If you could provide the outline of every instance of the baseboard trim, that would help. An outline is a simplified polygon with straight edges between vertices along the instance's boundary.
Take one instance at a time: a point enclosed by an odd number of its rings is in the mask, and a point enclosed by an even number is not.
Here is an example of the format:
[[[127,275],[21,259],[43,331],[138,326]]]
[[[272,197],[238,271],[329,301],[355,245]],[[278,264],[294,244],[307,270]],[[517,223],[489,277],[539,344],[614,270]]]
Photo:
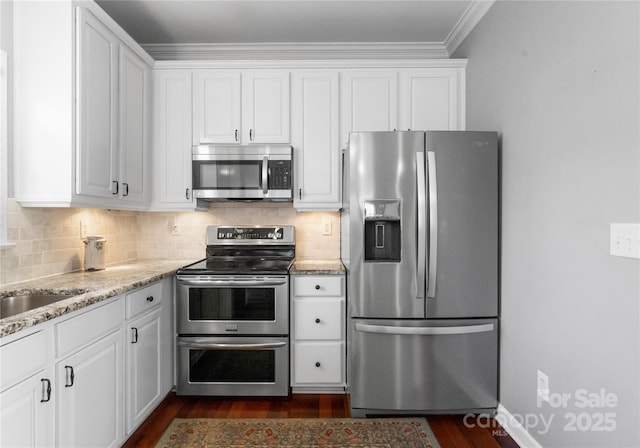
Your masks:
[[[536,441],[533,437],[521,424],[517,418],[513,415],[501,404],[499,404],[497,410],[496,419],[509,435],[517,444],[520,448],[542,448],[542,445]]]

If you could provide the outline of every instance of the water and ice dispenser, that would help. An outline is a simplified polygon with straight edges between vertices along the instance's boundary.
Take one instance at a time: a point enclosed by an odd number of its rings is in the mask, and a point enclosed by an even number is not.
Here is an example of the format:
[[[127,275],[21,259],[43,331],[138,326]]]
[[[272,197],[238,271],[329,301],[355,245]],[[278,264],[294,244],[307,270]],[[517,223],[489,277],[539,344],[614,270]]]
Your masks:
[[[402,241],[401,236],[401,205],[400,200],[369,200],[364,202],[364,237],[365,241],[364,254],[364,258],[366,262],[400,262]]]

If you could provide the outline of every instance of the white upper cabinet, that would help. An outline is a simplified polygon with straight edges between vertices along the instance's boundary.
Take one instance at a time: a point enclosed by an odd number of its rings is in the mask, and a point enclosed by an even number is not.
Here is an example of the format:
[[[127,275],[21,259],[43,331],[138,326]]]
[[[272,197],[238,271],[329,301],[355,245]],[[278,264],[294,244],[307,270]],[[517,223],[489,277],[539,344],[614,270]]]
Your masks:
[[[150,199],[149,151],[150,141],[149,134],[151,71],[147,64],[134,53],[125,47],[121,47],[120,56],[120,86],[119,93],[120,113],[119,128],[121,155],[120,166],[120,182],[119,193],[122,200],[144,204],[148,204]]]
[[[464,68],[433,68],[431,69],[409,70],[400,72],[399,129],[406,130],[463,130],[465,126],[465,112],[464,89],[465,75]]]
[[[339,98],[339,74],[334,71],[297,71],[292,74],[292,142],[294,149],[295,172],[294,207],[299,210],[337,210],[341,207],[340,184]]]
[[[190,70],[159,70],[154,72],[154,125],[153,164],[154,184],[152,206],[153,210],[172,210],[191,209],[195,208],[192,192],[191,152],[192,132],[192,76]]]
[[[78,173],[77,194],[110,198],[118,194],[118,144],[117,139],[118,95],[118,51],[119,43],[117,38],[92,12],[77,7],[77,67],[78,72],[77,85],[77,118],[78,126],[77,149]]]
[[[16,199],[24,206],[81,206],[123,209],[145,209],[149,207],[147,183],[144,173],[147,162],[145,152],[149,107],[148,103],[149,75],[153,61],[145,51],[93,2],[77,3],[67,0],[51,2],[14,2],[14,48],[17,55],[14,66],[15,118],[15,143],[20,149],[15,159]]]
[[[241,144],[264,143],[290,143],[290,99],[289,72],[277,70],[256,71],[212,70],[194,70],[193,123],[193,144]]]
[[[251,71],[243,75],[243,125],[242,139],[244,143],[290,143],[290,95],[289,72],[272,71],[256,72]]]
[[[219,71],[195,71],[193,77],[194,84],[193,107],[193,144],[231,144],[240,143],[241,137],[241,73],[233,71],[229,72]]]
[[[394,70],[363,70],[361,71],[348,71],[342,73],[342,144],[346,147],[349,137],[349,133],[353,131],[390,131],[397,128],[397,118],[398,72]]]

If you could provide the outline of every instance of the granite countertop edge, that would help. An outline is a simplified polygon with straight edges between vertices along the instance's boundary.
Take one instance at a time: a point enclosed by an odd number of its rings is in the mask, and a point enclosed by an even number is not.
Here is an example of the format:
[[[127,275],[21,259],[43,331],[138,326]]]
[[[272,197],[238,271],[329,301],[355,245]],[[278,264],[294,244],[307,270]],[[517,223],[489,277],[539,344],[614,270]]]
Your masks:
[[[74,272],[2,286],[0,288],[0,298],[17,295],[34,294],[72,294],[72,297],[16,315],[0,319],[0,338],[5,337],[26,329],[105,300],[118,295],[123,294],[171,276],[181,267],[194,260],[163,260],[159,261],[151,260],[144,260],[124,265],[108,266],[105,270],[90,272]]]
[[[341,260],[337,259],[299,259],[301,260],[296,259],[293,264],[289,272],[290,274],[297,275],[341,275],[346,273],[346,270]]]

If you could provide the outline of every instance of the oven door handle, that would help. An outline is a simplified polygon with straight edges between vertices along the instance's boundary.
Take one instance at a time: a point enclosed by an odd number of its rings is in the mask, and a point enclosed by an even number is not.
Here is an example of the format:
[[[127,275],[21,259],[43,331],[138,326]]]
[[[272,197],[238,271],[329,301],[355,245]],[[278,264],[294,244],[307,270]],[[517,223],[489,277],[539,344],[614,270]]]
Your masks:
[[[189,280],[184,277],[177,276],[177,278],[180,284],[188,286],[204,286],[227,287],[259,286],[271,286],[286,285],[286,279],[280,280],[210,280]]]
[[[182,341],[177,344],[182,347],[201,349],[230,350],[265,350],[282,347],[286,346],[287,342],[259,343],[222,343],[192,342],[182,342]]]

